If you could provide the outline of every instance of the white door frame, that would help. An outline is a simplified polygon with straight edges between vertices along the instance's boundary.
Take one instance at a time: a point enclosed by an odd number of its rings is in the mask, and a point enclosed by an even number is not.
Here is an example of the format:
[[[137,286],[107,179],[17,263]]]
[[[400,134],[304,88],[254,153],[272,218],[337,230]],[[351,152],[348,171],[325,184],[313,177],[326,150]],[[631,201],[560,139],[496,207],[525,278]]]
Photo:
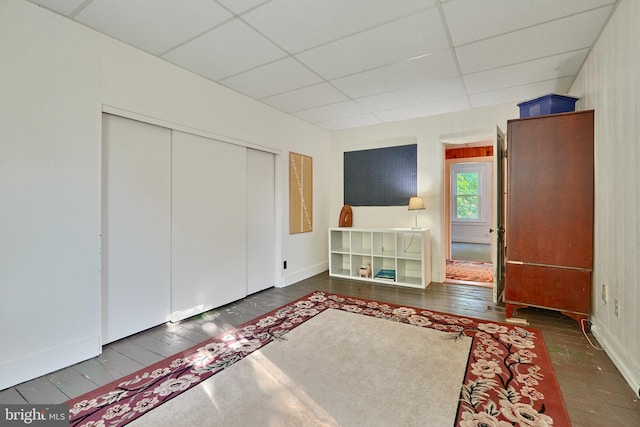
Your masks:
[[[440,264],[442,269],[442,280],[446,282],[446,260],[450,255],[450,243],[451,239],[450,222],[450,164],[453,162],[448,162],[445,155],[447,148],[452,148],[452,146],[474,145],[493,146],[495,158],[497,138],[495,129],[489,129],[485,130],[478,130],[467,132],[448,134],[439,136],[442,146],[442,157],[444,165],[443,170],[443,202],[441,219],[441,225],[443,232],[442,255],[440,260]],[[492,180],[492,211],[491,228],[495,230],[497,226],[496,197],[496,178],[495,167],[493,167]],[[460,159],[461,162],[486,161],[487,157],[481,157],[477,158],[472,158]],[[496,233],[492,233],[492,254],[496,244]]]

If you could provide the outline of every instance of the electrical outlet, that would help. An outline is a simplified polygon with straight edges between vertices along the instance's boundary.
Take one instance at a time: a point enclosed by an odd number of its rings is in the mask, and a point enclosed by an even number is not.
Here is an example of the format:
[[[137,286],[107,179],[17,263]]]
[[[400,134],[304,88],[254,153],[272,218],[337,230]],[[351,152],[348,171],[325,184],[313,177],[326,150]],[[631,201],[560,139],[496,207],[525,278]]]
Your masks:
[[[619,317],[619,302],[616,298],[614,301],[614,313],[616,317]]]
[[[601,293],[601,298],[606,304],[607,300],[606,285],[604,284],[602,284]]]

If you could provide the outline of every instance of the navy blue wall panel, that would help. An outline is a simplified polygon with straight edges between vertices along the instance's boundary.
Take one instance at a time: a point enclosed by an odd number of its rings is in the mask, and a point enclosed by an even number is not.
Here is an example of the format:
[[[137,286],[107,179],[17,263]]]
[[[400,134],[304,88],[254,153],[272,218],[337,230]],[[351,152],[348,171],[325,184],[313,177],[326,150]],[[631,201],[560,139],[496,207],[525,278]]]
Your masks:
[[[353,206],[408,206],[409,198],[417,195],[417,144],[410,145],[345,152],[344,156],[344,203]]]

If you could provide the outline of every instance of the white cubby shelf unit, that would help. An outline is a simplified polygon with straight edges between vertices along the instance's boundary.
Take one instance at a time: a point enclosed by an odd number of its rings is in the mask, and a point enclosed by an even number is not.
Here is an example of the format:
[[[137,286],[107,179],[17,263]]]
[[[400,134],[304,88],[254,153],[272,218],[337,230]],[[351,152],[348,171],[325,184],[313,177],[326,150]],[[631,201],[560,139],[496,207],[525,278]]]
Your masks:
[[[339,277],[425,289],[431,279],[430,229],[392,228],[363,228],[339,227],[329,229],[329,276]],[[370,264],[370,273],[368,277],[362,277],[360,271],[361,267],[365,268]]]

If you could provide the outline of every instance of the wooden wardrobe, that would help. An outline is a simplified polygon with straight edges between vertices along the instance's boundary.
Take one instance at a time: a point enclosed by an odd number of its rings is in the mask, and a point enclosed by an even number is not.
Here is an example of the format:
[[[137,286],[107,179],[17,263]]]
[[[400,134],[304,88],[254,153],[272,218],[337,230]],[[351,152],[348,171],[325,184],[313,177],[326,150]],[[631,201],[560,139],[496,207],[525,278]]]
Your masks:
[[[590,312],[593,256],[594,186],[594,111],[589,111],[549,115],[508,121],[506,250],[505,287],[506,317],[511,318],[515,309],[531,306],[559,311],[577,320],[588,319]]]

